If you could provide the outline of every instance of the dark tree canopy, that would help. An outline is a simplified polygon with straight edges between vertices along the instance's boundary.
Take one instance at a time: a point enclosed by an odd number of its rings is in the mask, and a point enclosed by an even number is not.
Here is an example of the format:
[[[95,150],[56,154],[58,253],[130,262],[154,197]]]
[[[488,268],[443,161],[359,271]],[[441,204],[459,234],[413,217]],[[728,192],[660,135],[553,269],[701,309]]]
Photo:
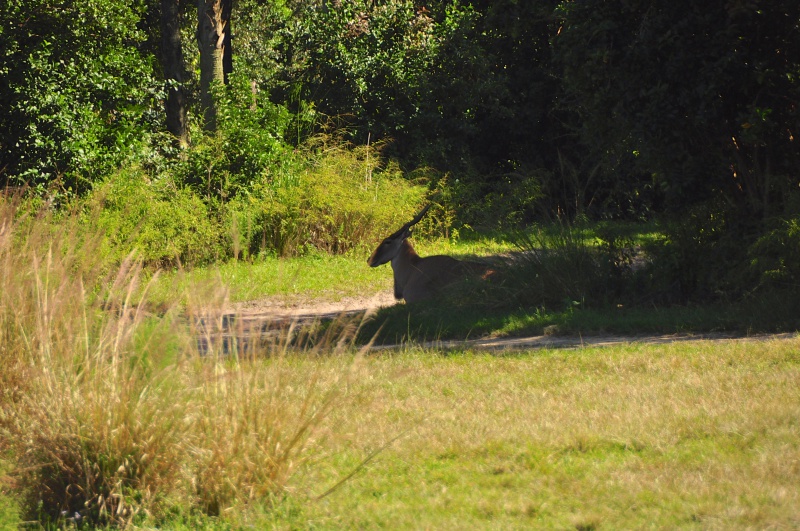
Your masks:
[[[30,185],[44,193],[80,194],[121,169],[141,166],[156,182],[165,175],[202,195],[215,215],[225,211],[225,204],[297,179],[288,169],[310,139],[322,132],[358,145],[381,145],[384,155],[450,205],[461,223],[476,226],[509,226],[557,216],[567,219],[675,219],[696,224],[673,234],[672,241],[698,256],[726,239],[778,255],[800,214],[800,4],[794,0],[659,1],[440,1],[386,0],[355,2],[311,0],[141,0],[131,3],[103,0],[69,1],[11,0],[0,5],[0,178],[3,184]]]

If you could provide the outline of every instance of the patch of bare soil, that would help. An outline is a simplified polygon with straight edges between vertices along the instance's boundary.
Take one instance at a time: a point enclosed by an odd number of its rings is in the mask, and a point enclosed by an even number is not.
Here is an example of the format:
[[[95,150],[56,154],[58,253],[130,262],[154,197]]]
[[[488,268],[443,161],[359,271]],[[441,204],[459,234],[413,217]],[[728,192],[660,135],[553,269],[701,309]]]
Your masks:
[[[474,340],[426,342],[423,346],[427,348],[434,348],[448,350],[477,349],[482,350],[505,351],[565,348],[580,348],[609,346],[633,343],[652,344],[663,344],[688,341],[756,341],[797,338],[798,334],[791,333],[779,334],[738,335],[721,333],[710,333],[706,334],[620,335],[555,336],[548,335],[513,338],[478,339]],[[398,346],[380,346],[375,349],[394,348]]]
[[[261,319],[266,320],[273,319],[284,320],[288,319],[305,320],[314,320],[332,318],[345,314],[369,313],[384,307],[391,306],[398,303],[390,292],[382,292],[370,296],[348,297],[333,301],[308,298],[280,299],[264,299],[233,304],[231,313],[234,313],[245,319]]]
[[[423,343],[423,347],[449,350],[472,349],[490,350],[494,351],[557,348],[575,348],[617,345],[629,343],[661,344],[686,341],[702,341],[789,339],[799,337],[796,333],[753,335],[748,336],[723,333],[701,334],[602,335],[572,336],[548,335],[507,338],[488,338],[468,340],[436,341]],[[303,298],[287,300],[283,299],[267,299],[235,304],[231,309],[231,313],[236,314],[240,320],[251,323],[266,322],[278,323],[315,321],[334,318],[345,315],[369,314],[383,307],[391,306],[398,303],[389,291],[368,296],[343,298],[336,301]],[[396,349],[402,345],[382,345],[373,347],[375,350]]]

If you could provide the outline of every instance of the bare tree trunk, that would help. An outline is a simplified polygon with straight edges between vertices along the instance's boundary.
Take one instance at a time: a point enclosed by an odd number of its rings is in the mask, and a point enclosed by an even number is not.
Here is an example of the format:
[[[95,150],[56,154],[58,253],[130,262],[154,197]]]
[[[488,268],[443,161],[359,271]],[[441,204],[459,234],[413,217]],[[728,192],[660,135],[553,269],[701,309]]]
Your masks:
[[[197,38],[200,51],[200,78],[201,104],[204,114],[204,129],[211,131],[216,130],[216,120],[217,110],[213,95],[212,88],[215,84],[222,86],[227,83],[227,74],[232,71],[230,23],[232,0],[198,0],[198,21]]]
[[[168,131],[174,135],[182,147],[186,147],[189,143],[185,96],[183,84],[185,77],[185,68],[181,45],[180,28],[181,15],[178,0],[161,0],[161,49],[164,78],[170,85],[167,90],[167,97],[165,103],[166,123]]]

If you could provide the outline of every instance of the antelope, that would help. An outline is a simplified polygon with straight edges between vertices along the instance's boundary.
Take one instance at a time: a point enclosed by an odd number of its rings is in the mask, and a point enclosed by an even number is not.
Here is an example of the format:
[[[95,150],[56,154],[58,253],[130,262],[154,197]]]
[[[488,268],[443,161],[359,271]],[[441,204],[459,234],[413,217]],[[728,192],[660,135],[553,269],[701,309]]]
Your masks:
[[[446,285],[472,274],[488,275],[487,267],[480,264],[462,261],[443,255],[420,257],[407,240],[412,234],[411,228],[422,219],[431,206],[427,205],[409,222],[405,224],[397,231],[383,240],[366,262],[373,268],[391,261],[394,279],[394,295],[396,299],[404,299],[408,304],[429,298]]]

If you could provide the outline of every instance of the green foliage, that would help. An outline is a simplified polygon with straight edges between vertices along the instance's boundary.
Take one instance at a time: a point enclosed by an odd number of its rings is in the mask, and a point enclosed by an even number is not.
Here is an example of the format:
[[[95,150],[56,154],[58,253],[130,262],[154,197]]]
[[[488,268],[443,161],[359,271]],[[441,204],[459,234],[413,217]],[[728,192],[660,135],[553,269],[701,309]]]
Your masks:
[[[758,288],[770,290],[785,290],[800,293],[800,217],[788,220],[782,220],[779,227],[774,229],[763,235],[748,249],[748,255],[751,261],[750,265],[760,279]]]
[[[671,219],[664,227],[664,238],[657,240],[645,247],[649,257],[649,264],[646,272],[649,278],[649,296],[655,301],[663,303],[684,303],[688,301],[711,300],[733,300],[743,295],[755,285],[754,273],[747,265],[747,249],[754,241],[754,226],[743,219],[729,205],[719,202],[703,205],[696,205],[682,216]]]
[[[363,143],[369,134],[379,139],[394,135],[406,128],[418,102],[420,81],[433,65],[437,44],[433,31],[433,21],[423,8],[417,8],[409,0],[395,0],[374,3],[368,6],[350,2],[339,2],[315,9],[304,2],[298,2],[285,30],[284,40],[277,48],[285,54],[278,77],[288,84],[275,88],[285,91],[281,99],[288,100],[286,90],[300,90],[300,99],[314,101],[319,110],[331,116],[341,116],[358,127],[357,139]]]
[[[621,286],[611,280],[613,276],[621,275],[614,262],[606,259],[604,247],[592,247],[575,231],[568,227],[562,227],[556,232],[535,231],[531,234],[520,234],[518,242],[520,252],[515,265],[511,267],[514,296],[528,307],[556,307],[567,308],[588,303],[593,304],[606,302],[611,294]],[[613,252],[616,248],[615,242],[607,242],[608,250]]]
[[[183,157],[173,162],[161,160],[149,171],[134,167],[117,172],[90,194],[86,208],[97,213],[95,230],[103,231],[108,238],[104,246],[112,263],[118,263],[133,248],[151,265],[187,264],[196,265],[229,257],[246,258],[262,255],[288,256],[316,252],[339,254],[368,248],[413,215],[424,200],[425,188],[408,182],[396,166],[383,161],[378,146],[355,148],[338,141],[327,143],[318,138],[315,144],[306,144],[300,155],[289,152],[285,144],[257,123],[265,114],[245,109],[233,112],[251,113],[253,127],[229,131],[226,119],[220,120],[220,131],[202,139]],[[223,104],[221,116],[227,119],[230,108]]]
[[[137,27],[143,12],[142,3],[124,4],[107,0],[93,0],[77,4],[71,2],[54,5],[49,2],[35,0],[31,2],[6,1],[0,11],[0,80],[0,127],[3,131],[0,165],[4,171],[3,180],[13,185],[26,184],[47,189],[54,183],[59,190],[77,192],[88,190],[93,181],[112,172],[121,164],[140,155],[146,144],[148,134],[158,123],[157,115],[152,112],[158,92],[150,57],[140,52],[135,45],[145,39]]]
[[[8,492],[4,487],[0,487],[0,525],[7,528],[18,528],[21,520],[18,507],[13,498],[11,498]]]
[[[372,244],[391,231],[421,203],[425,190],[406,181],[395,164],[384,163],[380,145],[353,147],[341,140],[318,136],[292,150],[284,140],[291,122],[285,108],[258,97],[242,77],[232,76],[231,84],[224,91],[218,86],[218,130],[212,134],[195,133],[195,144],[182,157],[160,168],[204,200],[214,224],[225,233],[225,256],[250,257],[264,253],[284,256],[301,254],[312,251],[339,254]]]
[[[531,173],[553,159],[551,120],[546,117],[557,87],[549,70],[549,37],[555,29],[551,14],[555,3],[501,1],[497,2],[461,2],[443,3],[432,9],[439,45],[433,68],[424,79],[411,131],[411,144],[406,149],[426,163],[462,172],[470,170],[478,173],[471,178],[488,187],[510,173]]]
[[[796,129],[798,113],[800,51],[795,35],[800,8],[794,1],[764,3],[740,2],[709,4],[679,2],[657,8],[640,2],[620,6],[595,2],[563,2],[560,7],[561,31],[553,40],[554,63],[562,70],[563,92],[560,107],[581,151],[567,150],[570,161],[588,153],[598,170],[590,190],[613,179],[619,192],[597,194],[606,215],[614,215],[603,195],[630,212],[642,211],[642,200],[667,218],[666,240],[652,249],[651,296],[666,302],[707,299],[737,299],[766,284],[769,271],[789,279],[794,275],[779,262],[792,263],[793,247],[782,243],[791,231],[777,227],[790,226],[795,216],[787,206],[798,183],[797,165],[800,155]]]
[[[207,263],[223,255],[225,251],[221,247],[220,229],[210,216],[206,204],[191,189],[181,186],[168,177],[152,180],[142,171],[135,167],[114,174],[92,192],[87,203],[88,214],[86,230],[102,232],[105,236],[102,246],[102,253],[111,264],[120,263],[128,253],[135,250],[138,256],[146,262],[154,265],[195,264]]]
[[[345,253],[358,248],[364,249],[393,231],[415,212],[423,200],[425,189],[405,181],[396,166],[380,167],[380,152],[373,147],[351,148],[340,144],[328,145],[322,143],[316,147],[310,146],[305,155],[308,165],[291,178],[279,179],[264,178],[247,192],[240,195],[229,204],[232,246],[250,255],[264,251],[282,256],[294,255],[313,250],[334,253]]]
[[[320,7],[312,2],[297,2],[290,18],[282,7],[246,7],[248,18],[259,8],[270,28],[259,26],[274,43],[273,53],[264,55],[256,72],[275,72],[264,77],[262,83],[272,91],[272,98],[289,103],[298,114],[310,111],[302,102],[313,102],[312,114],[329,116],[357,143],[391,139],[386,151],[406,168],[426,166],[458,176],[448,181],[459,186],[451,207],[459,207],[461,221],[473,224],[513,223],[532,218],[540,184],[542,160],[555,150],[545,145],[551,133],[544,116],[556,83],[546,70],[551,5],[511,2],[484,4],[439,1],[421,8],[408,0],[388,0],[365,5],[337,1]],[[252,50],[259,50],[259,41],[251,37],[245,43],[247,61],[258,63]]]
[[[215,87],[217,106],[217,130],[212,133],[201,132],[199,126],[193,130],[193,146],[168,165],[168,171],[180,182],[193,188],[197,194],[204,197],[209,207],[220,206],[240,193],[247,193],[260,180],[279,180],[287,177],[292,168],[293,156],[288,145],[283,140],[290,119],[285,108],[271,103],[253,94],[245,78],[240,76],[232,76],[228,87]]]

